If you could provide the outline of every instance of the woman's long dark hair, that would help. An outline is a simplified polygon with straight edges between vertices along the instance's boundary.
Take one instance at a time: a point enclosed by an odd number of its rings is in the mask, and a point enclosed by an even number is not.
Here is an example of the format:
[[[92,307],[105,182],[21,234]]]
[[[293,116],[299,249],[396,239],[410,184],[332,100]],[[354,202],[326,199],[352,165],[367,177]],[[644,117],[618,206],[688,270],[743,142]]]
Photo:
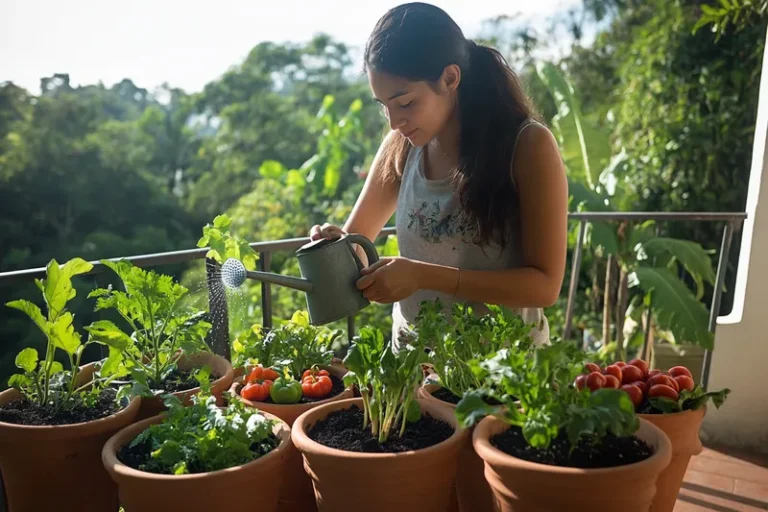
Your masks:
[[[401,5],[390,10],[378,21],[366,45],[364,56],[366,68],[414,81],[437,82],[447,65],[456,64],[462,72],[458,90],[458,113],[460,125],[459,152],[459,165],[453,177],[464,220],[477,231],[477,237],[483,245],[495,240],[502,246],[507,244],[508,227],[516,202],[515,189],[511,173],[511,165],[516,137],[523,122],[534,115],[533,108],[517,77],[497,50],[466,39],[458,26],[443,9],[424,3],[416,2]],[[402,162],[410,143],[397,133],[388,160]],[[398,174],[393,178],[399,179],[402,166],[388,165],[389,172]]]

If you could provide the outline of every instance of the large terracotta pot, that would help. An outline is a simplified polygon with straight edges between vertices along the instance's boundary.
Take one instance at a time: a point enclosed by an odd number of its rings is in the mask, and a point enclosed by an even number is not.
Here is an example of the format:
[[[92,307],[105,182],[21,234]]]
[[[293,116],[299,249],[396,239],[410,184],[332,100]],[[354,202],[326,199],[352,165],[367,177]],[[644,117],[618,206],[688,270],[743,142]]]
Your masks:
[[[188,356],[183,354],[178,362],[178,367],[184,371],[209,365],[212,371],[212,375],[217,377],[211,384],[211,394],[219,400],[233,382],[234,373],[230,362],[218,355],[207,352],[200,352]],[[167,410],[161,396],[144,398],[141,403],[141,408],[136,418],[137,421],[153,417]],[[200,386],[186,390],[171,393],[180,399],[186,405],[191,404],[191,397],[200,392]]]
[[[126,512],[163,512],[170,511],[201,512],[255,510],[262,512],[276,512],[278,490],[283,473],[287,450],[291,447],[289,427],[282,421],[272,415],[264,413],[266,417],[278,421],[272,432],[280,439],[279,445],[269,453],[247,464],[212,472],[184,475],[162,475],[136,470],[120,462],[116,454],[124,444],[128,443],[148,427],[163,420],[165,413],[128,426],[109,439],[101,452],[103,465],[119,488],[120,502]]]
[[[553,512],[585,510],[621,510],[625,512],[649,512],[656,489],[656,481],[660,473],[669,465],[671,458],[671,443],[666,434],[649,422],[640,419],[640,429],[634,434],[654,448],[654,455],[643,461],[618,467],[594,469],[567,468],[530,462],[508,455],[494,447],[490,442],[491,437],[508,429],[509,425],[494,417],[486,417],[476,426],[473,436],[475,450],[485,463],[485,475],[499,503],[501,512]]]
[[[653,424],[665,432],[671,442],[672,458],[670,464],[659,476],[656,483],[657,491],[653,501],[652,508],[653,512],[672,512],[674,508],[691,457],[700,453],[703,448],[699,436],[699,430],[706,412],[706,406],[697,410],[668,414],[642,414],[638,416]]]
[[[125,408],[110,416],[89,422],[52,426],[28,426],[0,422],[0,467],[5,485],[8,512],[38,512],[52,510],[64,512],[99,512],[117,510],[118,504],[117,488],[109,477],[101,462],[101,449],[110,436],[133,422],[140,408],[141,398],[135,397]],[[0,392],[0,406],[20,399],[21,395],[15,388]],[[82,367],[77,379],[78,385],[83,385],[92,379],[94,367],[93,363]]]
[[[278,509],[279,512],[310,512],[316,510],[315,499],[311,481],[304,471],[302,455],[293,447],[288,454],[288,461],[285,466],[286,474],[281,487]],[[242,376],[244,372],[241,368],[239,377],[230,388],[230,392],[246,405],[272,414],[286,422],[290,428],[299,416],[309,410],[327,403],[352,398],[353,390],[349,387],[341,393],[328,399],[311,403],[295,404],[278,404],[263,402],[256,402],[244,399],[237,394],[238,387],[242,382]],[[347,373],[347,369],[334,365],[322,367],[335,377],[342,378]]]
[[[303,455],[305,469],[312,479],[318,508],[322,512],[335,512],[364,510],[368,512],[445,512],[449,507],[459,456],[469,434],[468,430],[459,428],[453,411],[438,404],[421,399],[417,399],[423,411],[452,425],[456,430],[447,440],[425,449],[399,453],[359,453],[329,448],[310,439],[306,433],[315,423],[334,411],[355,406],[362,408],[362,398],[353,398],[323,405],[301,415],[293,425],[292,434],[294,444]]]
[[[451,505],[451,510],[459,510],[463,512],[485,511],[492,512],[497,509],[498,505],[484,474],[484,463],[475,451],[472,441],[473,426],[461,452],[456,477],[456,487],[457,503]],[[438,384],[428,384],[419,388],[419,396],[429,402],[433,402],[445,407],[455,410],[456,405],[433,397],[432,393],[440,389]]]

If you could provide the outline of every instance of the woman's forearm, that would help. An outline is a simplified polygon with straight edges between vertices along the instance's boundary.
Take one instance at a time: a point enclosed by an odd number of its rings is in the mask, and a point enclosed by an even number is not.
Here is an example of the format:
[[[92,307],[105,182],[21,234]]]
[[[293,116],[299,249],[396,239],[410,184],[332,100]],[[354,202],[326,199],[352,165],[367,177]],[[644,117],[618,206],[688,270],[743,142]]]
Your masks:
[[[484,303],[501,305],[511,308],[534,307],[548,307],[555,303],[560,293],[560,282],[535,267],[530,267],[493,271],[461,270],[454,267],[445,266],[422,262],[416,262],[418,269],[419,288],[437,291],[453,295],[460,299]]]

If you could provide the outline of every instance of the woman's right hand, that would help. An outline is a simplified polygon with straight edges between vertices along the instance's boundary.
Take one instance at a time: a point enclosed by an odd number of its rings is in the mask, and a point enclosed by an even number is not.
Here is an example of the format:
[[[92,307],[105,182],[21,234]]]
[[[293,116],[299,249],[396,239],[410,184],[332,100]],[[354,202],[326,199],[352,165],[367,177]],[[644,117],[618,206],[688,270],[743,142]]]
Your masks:
[[[317,240],[323,238],[328,239],[332,239],[339,238],[347,233],[339,227],[328,223],[326,223],[322,225],[314,225],[311,229],[309,234],[312,241]]]

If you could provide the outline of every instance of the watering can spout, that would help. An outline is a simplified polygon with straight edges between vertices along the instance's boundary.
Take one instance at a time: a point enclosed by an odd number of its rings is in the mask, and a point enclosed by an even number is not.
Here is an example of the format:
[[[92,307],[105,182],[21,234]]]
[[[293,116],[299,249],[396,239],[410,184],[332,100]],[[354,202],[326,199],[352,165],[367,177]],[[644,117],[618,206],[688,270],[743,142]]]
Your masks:
[[[247,271],[241,261],[230,257],[222,266],[221,271],[222,282],[230,288],[236,288],[240,286],[244,283],[246,278],[287,287],[302,291],[306,293],[312,292],[313,288],[312,283],[306,279],[259,271]]]
[[[313,287],[311,282],[305,279],[301,278],[272,273],[257,271],[247,271],[247,277],[251,279],[287,287],[308,293],[312,291]]]

